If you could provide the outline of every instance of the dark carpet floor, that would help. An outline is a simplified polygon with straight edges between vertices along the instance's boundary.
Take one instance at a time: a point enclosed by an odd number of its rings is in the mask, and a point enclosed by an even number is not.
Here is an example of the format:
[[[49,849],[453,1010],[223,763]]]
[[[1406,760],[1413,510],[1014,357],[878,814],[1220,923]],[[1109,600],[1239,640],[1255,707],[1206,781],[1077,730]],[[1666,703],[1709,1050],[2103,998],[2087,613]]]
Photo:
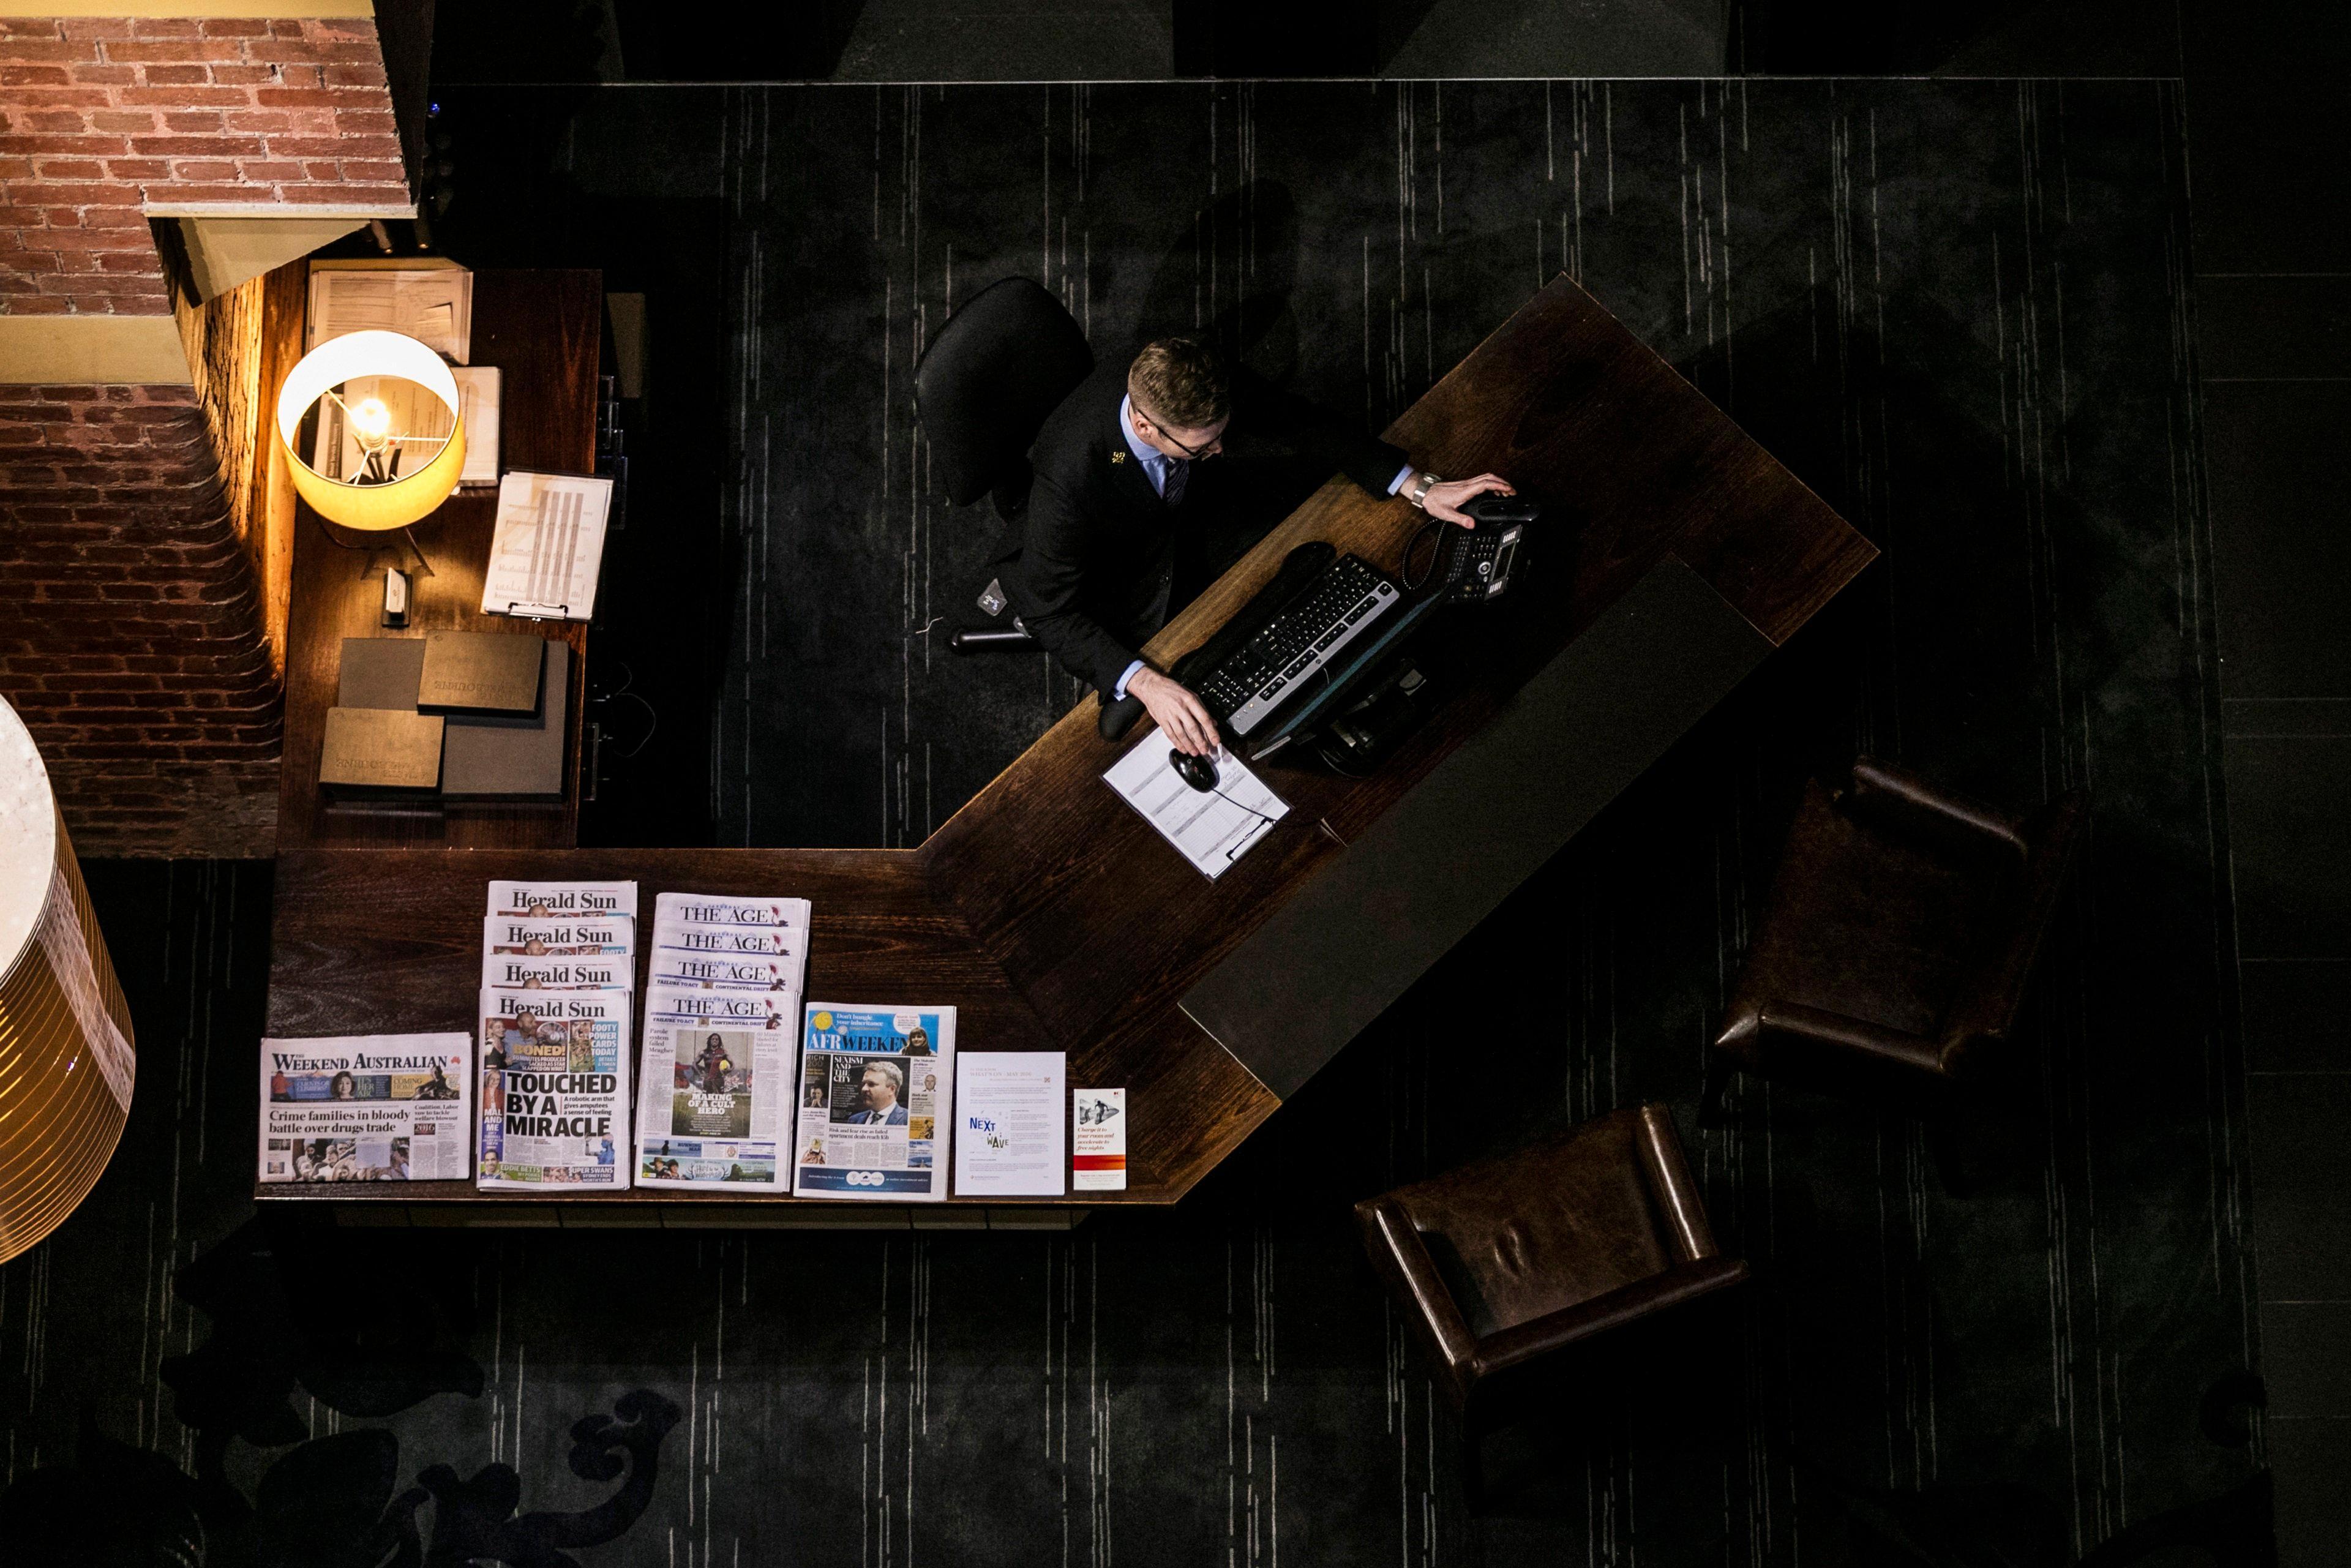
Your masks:
[[[250,1049],[260,1021],[267,874],[252,867],[100,868],[92,883],[139,1019],[143,1078],[131,1140],[85,1210],[37,1253],[0,1270],[1,1558],[42,1563],[141,1529],[204,1549],[125,1563],[1063,1563],[2168,1564],[2263,1563],[2268,1534],[2217,733],[2177,101],[2147,83],[1530,84],[630,90],[565,99],[530,210],[633,199],[717,204],[726,246],[728,585],[694,608],[727,644],[712,737],[712,809],[721,842],[916,841],[1071,700],[1040,659],[955,662],[931,641],[977,587],[985,528],[928,496],[906,377],[952,300],[1015,270],[1061,287],[1101,350],[1170,326],[1212,325],[1292,383],[1379,423],[1564,266],[1881,545],[1886,556],[1171,1215],[1095,1217],[1073,1236],[272,1233],[249,1219]],[[1971,1128],[1972,1196],[1947,1196],[1913,1130],[1792,1092],[1745,1092],[1727,1132],[1694,1126],[1700,1061],[1803,778],[1866,748],[2012,804],[2087,783],[2096,825],[2025,1023],[2005,1109]],[[1464,1509],[1455,1437],[1353,1241],[1346,1204],[1388,1185],[1645,1098],[1674,1103],[1724,1244],[1756,1262],[1757,1285],[1702,1333],[1495,1446],[1493,1511]],[[528,117],[538,99],[512,93],[470,109]]]

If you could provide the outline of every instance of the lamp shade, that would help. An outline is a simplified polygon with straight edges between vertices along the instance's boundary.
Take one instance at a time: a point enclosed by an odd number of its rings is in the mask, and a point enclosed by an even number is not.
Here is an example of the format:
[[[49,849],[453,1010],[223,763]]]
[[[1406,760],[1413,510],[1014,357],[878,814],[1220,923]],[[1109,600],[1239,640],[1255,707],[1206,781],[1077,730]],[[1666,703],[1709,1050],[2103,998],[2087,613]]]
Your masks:
[[[131,1020],[46,772],[28,731],[11,706],[0,699],[0,1263],[33,1247],[57,1227],[94,1186],[120,1139],[131,1103],[135,1069]]]
[[[386,530],[406,527],[432,512],[455,490],[461,478],[465,451],[459,391],[450,368],[438,353],[413,338],[385,329],[348,333],[321,342],[293,367],[280,388],[276,408],[276,427],[298,495],[328,520],[359,530]],[[352,485],[318,474],[298,451],[298,434],[306,413],[320,396],[353,379],[394,376],[415,383],[447,406],[452,432],[435,457],[409,475],[378,484]]]

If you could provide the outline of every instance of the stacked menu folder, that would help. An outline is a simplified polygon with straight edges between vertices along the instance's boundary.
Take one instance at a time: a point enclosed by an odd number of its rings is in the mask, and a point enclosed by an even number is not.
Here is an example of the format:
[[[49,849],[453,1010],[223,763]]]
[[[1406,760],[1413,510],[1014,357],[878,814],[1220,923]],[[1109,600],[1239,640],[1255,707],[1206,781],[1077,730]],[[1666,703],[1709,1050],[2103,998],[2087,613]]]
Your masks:
[[[364,726],[396,727],[388,733],[407,747],[406,789],[452,800],[557,801],[564,797],[571,665],[569,645],[524,633],[434,631],[423,637],[350,637],[343,641],[337,707],[329,713],[329,735],[373,736]],[[356,789],[348,764],[322,772],[322,782],[344,794]],[[387,793],[390,782],[369,778],[366,786]]]
[[[476,1185],[483,1189],[628,1188],[629,1065],[634,978],[636,883],[493,881],[485,924]]]
[[[649,963],[638,1107],[636,1181],[644,1186],[783,1192],[790,1189],[789,1167],[781,1143],[789,1134],[811,909],[806,899],[664,893],[658,896]]]

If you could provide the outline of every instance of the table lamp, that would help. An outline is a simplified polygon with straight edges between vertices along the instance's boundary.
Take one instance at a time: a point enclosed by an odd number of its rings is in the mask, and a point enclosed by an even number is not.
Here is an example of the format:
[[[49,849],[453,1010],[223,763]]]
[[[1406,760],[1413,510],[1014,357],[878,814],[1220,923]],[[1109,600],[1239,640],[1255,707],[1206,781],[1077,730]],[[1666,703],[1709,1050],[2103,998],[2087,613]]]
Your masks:
[[[457,487],[464,468],[465,445],[458,387],[450,368],[438,353],[415,339],[388,330],[361,330],[329,339],[307,354],[288,373],[278,393],[275,422],[297,492],[323,517],[345,528],[371,533],[406,528],[432,512]],[[325,440],[305,439],[305,426],[315,407]],[[323,455],[328,472],[313,465]]]
[[[0,1264],[28,1249],[52,1231],[86,1196],[107,1165],[127,1120],[135,1073],[131,1023],[46,771],[27,729],[12,706],[0,698]]]

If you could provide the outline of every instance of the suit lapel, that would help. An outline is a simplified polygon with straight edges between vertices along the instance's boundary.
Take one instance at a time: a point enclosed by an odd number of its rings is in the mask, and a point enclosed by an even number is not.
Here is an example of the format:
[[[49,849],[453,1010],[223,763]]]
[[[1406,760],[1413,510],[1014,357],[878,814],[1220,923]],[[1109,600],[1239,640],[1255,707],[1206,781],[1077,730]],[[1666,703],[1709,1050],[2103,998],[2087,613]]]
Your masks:
[[[1113,483],[1118,486],[1131,501],[1164,507],[1164,501],[1154,486],[1141,461],[1134,455],[1125,437],[1117,408],[1113,406],[1109,445],[1103,459],[1111,470]]]

